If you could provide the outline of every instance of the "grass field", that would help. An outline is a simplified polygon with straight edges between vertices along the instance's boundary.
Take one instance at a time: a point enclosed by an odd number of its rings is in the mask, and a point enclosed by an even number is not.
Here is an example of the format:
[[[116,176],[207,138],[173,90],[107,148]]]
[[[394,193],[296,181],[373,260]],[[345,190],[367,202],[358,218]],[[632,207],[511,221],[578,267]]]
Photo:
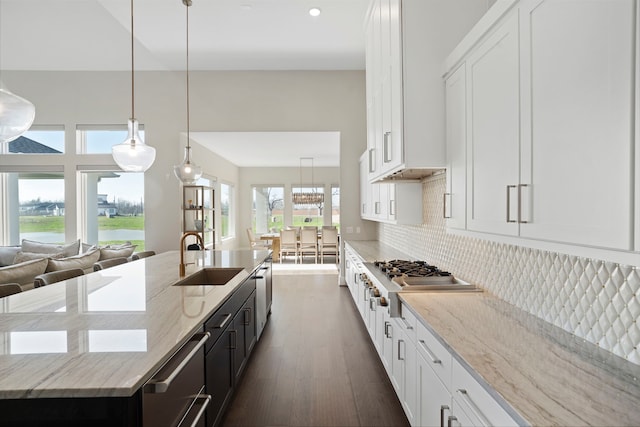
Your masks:
[[[23,233],[46,232],[57,233],[64,233],[64,216],[19,216],[20,231]],[[98,226],[99,230],[144,230],[144,216],[122,216],[110,217],[100,216],[98,219]],[[141,251],[145,249],[145,243],[141,240],[130,240],[132,244],[137,245],[136,251]],[[100,241],[99,245],[116,244],[124,243],[124,240],[114,240],[110,241]]]

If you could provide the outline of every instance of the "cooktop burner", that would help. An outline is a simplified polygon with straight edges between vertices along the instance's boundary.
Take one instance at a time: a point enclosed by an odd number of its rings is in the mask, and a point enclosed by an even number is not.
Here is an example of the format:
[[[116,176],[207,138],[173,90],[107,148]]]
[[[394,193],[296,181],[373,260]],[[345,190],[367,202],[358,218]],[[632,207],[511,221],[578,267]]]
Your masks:
[[[399,260],[386,261],[375,261],[374,265],[384,272],[388,278],[391,278],[404,275],[410,277],[435,277],[451,276],[451,273],[441,270],[434,266],[430,265],[424,261],[417,261]]]

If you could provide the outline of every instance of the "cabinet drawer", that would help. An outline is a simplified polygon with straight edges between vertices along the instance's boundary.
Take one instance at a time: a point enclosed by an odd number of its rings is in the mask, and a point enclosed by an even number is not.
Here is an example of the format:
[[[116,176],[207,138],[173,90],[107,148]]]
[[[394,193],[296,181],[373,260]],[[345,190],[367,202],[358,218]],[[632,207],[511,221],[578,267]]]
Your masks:
[[[516,426],[520,424],[507,412],[505,407],[509,407],[510,412],[516,413],[507,403],[503,401],[505,408],[491,395],[489,391],[482,386],[458,361],[453,360],[452,367],[452,392],[454,400],[454,412],[461,408],[469,418],[473,420],[473,425],[486,426]]]
[[[416,344],[416,335],[417,319],[415,315],[408,309],[404,303],[400,307],[400,317],[396,319],[398,325],[404,332],[406,336],[412,343]]]
[[[205,345],[205,351],[208,352],[222,334],[223,331],[231,322],[236,313],[256,288],[255,281],[256,283],[255,275],[250,275],[243,283],[229,298],[205,323],[205,332],[209,332],[211,336]]]
[[[449,391],[451,387],[452,373],[452,356],[447,350],[423,324],[418,323],[417,328],[417,341],[416,346],[419,353],[436,374]]]

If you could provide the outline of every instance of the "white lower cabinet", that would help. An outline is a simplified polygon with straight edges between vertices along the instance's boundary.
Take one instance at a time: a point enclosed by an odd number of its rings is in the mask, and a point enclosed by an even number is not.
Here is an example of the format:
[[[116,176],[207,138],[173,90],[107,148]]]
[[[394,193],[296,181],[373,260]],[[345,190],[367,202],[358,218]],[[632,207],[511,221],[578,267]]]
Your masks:
[[[421,353],[417,355],[417,390],[418,412],[416,418],[416,425],[421,426],[438,426],[443,427],[447,425],[447,420],[451,416],[452,400],[450,392],[438,377],[430,365],[430,361],[425,360]]]

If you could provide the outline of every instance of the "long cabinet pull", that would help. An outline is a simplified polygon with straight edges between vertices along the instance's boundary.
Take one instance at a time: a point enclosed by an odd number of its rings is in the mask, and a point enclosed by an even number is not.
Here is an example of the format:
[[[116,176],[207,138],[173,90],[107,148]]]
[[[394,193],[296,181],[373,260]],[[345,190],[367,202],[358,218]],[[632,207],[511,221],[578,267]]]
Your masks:
[[[413,326],[403,317],[401,317],[401,319],[405,325],[405,328],[408,330],[412,330],[413,328]]]
[[[371,173],[375,172],[375,150],[374,148],[370,148],[368,153],[369,153],[368,157],[369,165],[369,173]]]
[[[458,389],[457,391],[462,397],[469,407],[474,415],[479,419],[483,427],[488,427],[492,424],[490,422],[482,412],[471,398],[468,393],[465,389]]]
[[[445,411],[449,410],[449,406],[447,405],[441,405],[440,410],[440,425],[441,427],[445,427],[444,422],[445,424],[444,418],[445,420]]]
[[[445,192],[444,194],[443,192],[443,217],[444,219],[448,219],[452,218],[451,213],[447,214],[447,198],[451,196],[452,193]]]
[[[164,379],[151,379],[144,387],[144,393],[156,394],[163,393],[167,391],[171,385],[172,381],[177,377],[184,368],[203,346],[209,338],[211,334],[208,332],[194,335],[194,338],[198,339],[197,343],[181,361],[175,369]]]
[[[236,349],[237,347],[237,330],[233,329],[231,330],[230,331],[230,339],[232,336],[232,339],[230,345],[230,349]]]
[[[251,307],[247,307],[246,309],[245,307],[245,318],[244,325],[250,325],[252,318],[252,311]]]
[[[454,415],[448,417],[447,425],[448,427],[452,427],[453,425],[453,421],[457,421],[457,419]]]
[[[398,360],[402,361],[406,359],[404,357],[400,357],[401,349],[401,343],[404,344],[404,340],[398,340]]]
[[[530,222],[522,219],[522,210],[523,212],[522,205],[522,188],[527,187],[528,187],[528,184],[519,184],[518,187],[518,201],[517,199],[518,205],[518,222],[521,223],[526,223]]]
[[[391,199],[389,202],[389,214],[395,216],[396,214],[396,203],[395,199]]]
[[[511,219],[511,211],[510,207],[511,203],[511,190],[519,187],[516,185],[507,185],[506,188],[506,222],[509,223],[517,223],[517,219]]]
[[[383,137],[383,159],[384,163],[387,163],[391,161],[391,155],[390,144],[391,132],[384,132]]]
[[[230,313],[226,313],[224,314],[225,318],[224,321],[223,321],[218,325],[213,328],[215,329],[223,329],[226,324],[231,318],[231,314]]]
[[[441,360],[436,357],[430,349],[429,349],[424,340],[419,340],[420,345],[421,345],[431,360],[433,364],[441,364],[442,362]]]
[[[212,398],[212,395],[203,395],[196,398],[193,406],[200,405],[200,408],[195,418],[189,427],[197,427],[207,408]],[[179,427],[183,426],[179,423]]]

